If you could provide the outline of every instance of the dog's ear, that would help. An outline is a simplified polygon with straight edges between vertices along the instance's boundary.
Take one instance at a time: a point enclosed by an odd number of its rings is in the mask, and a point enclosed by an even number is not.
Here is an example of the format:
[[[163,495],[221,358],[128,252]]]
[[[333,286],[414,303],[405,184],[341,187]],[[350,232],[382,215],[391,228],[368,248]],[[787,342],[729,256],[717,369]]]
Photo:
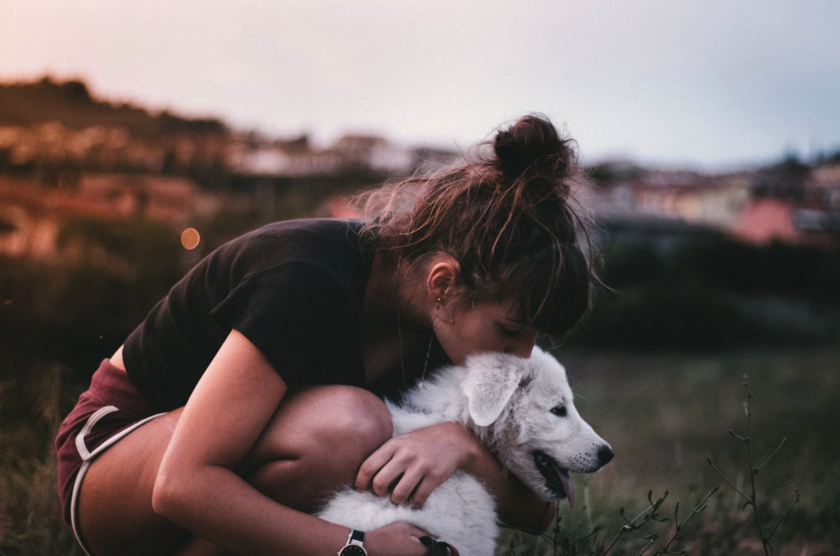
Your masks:
[[[505,406],[518,387],[523,376],[523,369],[517,364],[518,358],[502,355],[485,355],[470,358],[467,362],[469,372],[462,384],[462,390],[468,400],[468,407],[471,418],[478,426],[489,426],[500,416]]]

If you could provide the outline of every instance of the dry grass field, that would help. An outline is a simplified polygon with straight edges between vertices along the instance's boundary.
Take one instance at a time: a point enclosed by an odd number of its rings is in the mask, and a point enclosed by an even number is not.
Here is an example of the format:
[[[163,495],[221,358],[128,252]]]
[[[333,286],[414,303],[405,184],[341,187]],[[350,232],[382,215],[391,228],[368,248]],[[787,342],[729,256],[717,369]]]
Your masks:
[[[670,521],[649,523],[635,533],[642,537],[659,536],[643,554],[654,554],[673,533],[674,504],[680,502],[680,522],[715,486],[720,489],[707,499],[707,509],[695,515],[669,548],[673,551],[701,555],[764,554],[752,508],[743,508],[745,500],[710,467],[706,456],[745,494],[751,494],[746,446],[726,431],[746,436],[744,377],[754,394],[750,401],[753,467],[759,466],[786,437],[788,441],[755,477],[758,506],[766,535],[795,500],[797,489],[801,498],[772,536],[774,555],[840,554],[840,443],[837,439],[840,417],[836,409],[840,385],[840,349],[826,348],[801,351],[740,352],[716,356],[656,355],[617,356],[582,353],[557,354],[566,366],[580,412],[614,448],[617,457],[597,475],[575,477],[579,503],[574,510],[561,503],[559,532],[534,547],[534,539],[509,531],[499,554],[603,554],[625,523],[619,513],[622,507],[630,519],[649,509],[648,492],[656,499],[668,493],[659,513]],[[640,554],[650,541],[627,532],[613,545],[609,555]],[[564,550],[563,541],[573,542],[598,528],[599,532]]]
[[[506,530],[498,554],[531,555],[603,554],[625,524],[619,512],[624,507],[627,518],[644,517],[649,490],[654,501],[669,492],[658,513],[670,521],[651,521],[637,531],[623,533],[608,552],[614,555],[639,554],[646,545],[651,555],[673,534],[674,503],[680,502],[680,522],[715,487],[721,488],[707,500],[708,507],[690,520],[668,549],[697,555],[764,554],[750,507],[743,511],[743,500],[708,466],[707,455],[744,492],[750,490],[745,446],[726,432],[745,433],[743,376],[747,375],[754,394],[751,403],[754,466],[771,454],[783,437],[789,441],[756,477],[758,505],[770,529],[800,493],[800,501],[789,513],[772,538],[775,555],[837,554],[840,543],[840,414],[836,411],[840,383],[840,349],[812,348],[800,351],[739,352],[721,355],[626,355],[560,350],[558,356],[567,368],[580,412],[613,447],[617,456],[604,470],[592,476],[575,476],[578,500],[575,510],[561,503],[559,528],[542,539]],[[68,528],[61,522],[55,488],[55,462],[51,441],[62,414],[68,412],[80,388],[59,365],[33,362],[24,378],[2,382],[0,405],[3,416],[0,435],[0,555],[82,555]],[[659,536],[653,543],[641,537]],[[21,412],[23,406],[32,408],[28,415]],[[572,543],[598,529],[581,542]]]

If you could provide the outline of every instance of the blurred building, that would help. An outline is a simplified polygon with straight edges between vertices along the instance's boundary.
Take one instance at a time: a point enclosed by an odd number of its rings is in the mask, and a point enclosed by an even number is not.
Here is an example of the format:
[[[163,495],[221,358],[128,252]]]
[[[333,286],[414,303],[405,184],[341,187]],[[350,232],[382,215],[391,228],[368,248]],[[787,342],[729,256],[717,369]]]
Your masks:
[[[714,229],[750,243],[766,243],[772,241],[829,245],[840,245],[840,165],[825,165],[813,169],[803,166],[792,172],[789,164],[753,172],[740,172],[717,175],[706,175],[694,172],[646,170],[619,162],[614,168],[607,163],[596,168],[595,175],[603,180],[590,189],[591,204],[596,214],[612,228],[620,228],[625,233],[639,233],[644,235],[687,236],[694,231],[701,235]]]
[[[354,174],[366,174],[386,176],[406,175],[416,167],[432,158],[436,160],[454,159],[455,153],[443,150],[421,149],[399,146],[378,135],[350,134],[341,137],[327,148],[318,148],[311,144],[306,135],[290,140],[268,140],[245,136],[233,140],[228,151],[227,163],[232,173],[243,176],[271,178],[302,177]]]
[[[318,175],[331,175],[339,172],[342,160],[335,154],[314,149],[306,135],[289,140],[269,140],[256,137],[253,133],[232,138],[228,151],[227,165],[232,173],[243,176],[260,177],[296,177]]]
[[[598,189],[599,209],[607,213],[626,214],[637,213],[682,219],[687,222],[716,227],[727,230],[736,228],[739,213],[750,196],[750,178],[743,174],[733,174],[718,176],[706,176],[691,172],[677,172],[649,171]]]

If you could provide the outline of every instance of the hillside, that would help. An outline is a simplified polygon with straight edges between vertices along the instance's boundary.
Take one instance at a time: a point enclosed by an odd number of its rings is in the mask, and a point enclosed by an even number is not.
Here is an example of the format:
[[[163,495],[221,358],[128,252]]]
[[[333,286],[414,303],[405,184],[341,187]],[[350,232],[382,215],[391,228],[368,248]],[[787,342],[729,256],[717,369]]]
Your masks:
[[[92,127],[125,128],[131,136],[144,137],[189,134],[215,135],[228,133],[225,124],[217,119],[191,119],[177,116],[165,111],[156,115],[142,108],[125,103],[113,104],[93,97],[85,83],[77,80],[57,82],[46,76],[39,81],[0,84],[0,126],[13,125],[25,127],[53,121],[61,122],[68,129],[83,129]]]

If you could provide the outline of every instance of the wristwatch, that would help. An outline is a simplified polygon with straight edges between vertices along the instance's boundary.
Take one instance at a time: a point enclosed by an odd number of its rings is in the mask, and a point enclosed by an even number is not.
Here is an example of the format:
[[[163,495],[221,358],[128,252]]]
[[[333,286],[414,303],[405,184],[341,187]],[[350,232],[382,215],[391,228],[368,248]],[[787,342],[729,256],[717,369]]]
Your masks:
[[[348,538],[347,543],[338,553],[338,556],[367,556],[367,553],[363,545],[364,537],[364,532],[352,529]]]

